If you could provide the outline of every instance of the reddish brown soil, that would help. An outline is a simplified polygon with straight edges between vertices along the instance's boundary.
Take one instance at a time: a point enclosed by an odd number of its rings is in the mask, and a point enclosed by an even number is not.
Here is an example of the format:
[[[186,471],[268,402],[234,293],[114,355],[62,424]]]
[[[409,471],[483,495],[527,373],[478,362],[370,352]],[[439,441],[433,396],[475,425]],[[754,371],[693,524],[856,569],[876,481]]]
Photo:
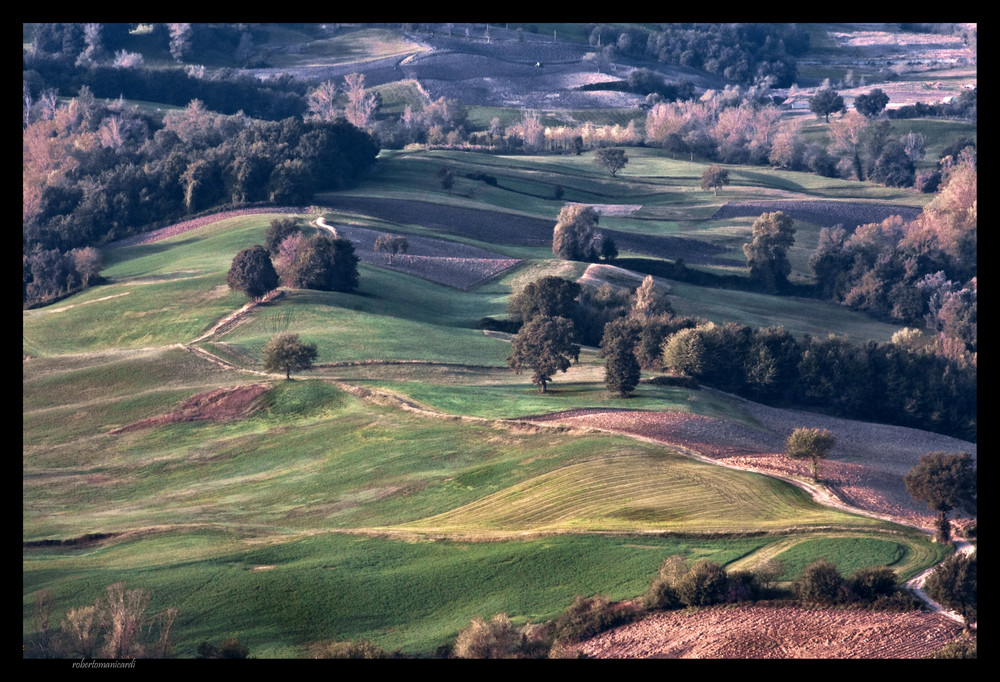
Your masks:
[[[221,421],[235,419],[245,415],[253,409],[256,399],[270,388],[265,384],[251,385],[218,389],[193,396],[184,402],[175,410],[166,414],[145,419],[126,426],[114,429],[112,433],[133,431],[173,422],[208,420]]]
[[[723,659],[887,659],[920,658],[938,650],[961,634],[962,627],[940,614],[921,612],[878,612],[828,609],[816,610],[791,607],[743,606],[706,608],[695,611],[675,611],[658,613],[642,620],[601,634],[573,648],[591,658],[700,658]]]

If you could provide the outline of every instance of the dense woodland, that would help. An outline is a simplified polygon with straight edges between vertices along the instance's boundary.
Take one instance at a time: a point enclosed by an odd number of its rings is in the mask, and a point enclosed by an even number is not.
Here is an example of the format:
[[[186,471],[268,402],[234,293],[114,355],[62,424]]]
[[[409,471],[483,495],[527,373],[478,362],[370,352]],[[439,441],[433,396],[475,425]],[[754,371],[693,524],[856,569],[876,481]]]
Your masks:
[[[816,284],[806,292],[909,327],[891,344],[850,347],[840,340],[794,340],[773,331],[701,326],[684,337],[705,347],[725,348],[726,367],[692,360],[682,370],[704,383],[753,397],[822,407],[847,416],[865,416],[975,439],[975,376],[977,345],[976,143],[963,137],[947,148],[934,171],[917,174],[915,164],[926,154],[922,135],[895,136],[883,115],[886,99],[876,88],[855,110],[846,111],[831,87],[816,115],[834,114],[826,144],[800,135],[801,120],[783,124],[778,102],[764,94],[771,85],[795,83],[795,57],[808,48],[808,34],[792,25],[672,25],[657,31],[593,26],[588,40],[603,53],[684,65],[724,76],[735,84],[697,96],[688,83],[668,83],[648,69],[636,70],[624,85],[647,96],[645,126],[543,127],[537,115],[525,111],[521,121],[472,132],[462,105],[442,99],[394,119],[379,115],[381,100],[358,73],[341,83],[307,84],[288,77],[261,81],[229,67],[207,75],[198,58],[237,67],[262,64],[251,25],[157,25],[141,37],[128,24],[42,24],[23,63],[23,304],[29,308],[99,281],[100,245],[201,213],[254,204],[307,206],[317,192],[351,186],[372,166],[380,149],[417,143],[513,153],[580,153],[583,149],[645,145],[708,162],[755,164],[901,186],[937,194],[918,219],[907,224],[897,217],[851,230],[825,227],[811,263]],[[607,293],[584,292],[571,312],[581,342],[599,346],[606,323],[622,315],[629,305]],[[896,111],[895,115],[949,116],[975,121],[977,92],[973,89],[945,108]],[[673,321],[656,331],[647,329],[637,347],[645,367],[655,366],[656,346],[677,330],[698,324]],[[684,279],[714,277],[666,261],[657,273]],[[614,259],[614,245],[605,243],[605,252],[555,253],[576,260]],[[146,67],[139,49],[174,61],[175,66]],[[140,110],[133,100],[152,100],[177,107],[167,112]],[[748,262],[750,274],[739,286],[760,287],[753,262]],[[770,287],[773,293],[804,293],[803,288]]]

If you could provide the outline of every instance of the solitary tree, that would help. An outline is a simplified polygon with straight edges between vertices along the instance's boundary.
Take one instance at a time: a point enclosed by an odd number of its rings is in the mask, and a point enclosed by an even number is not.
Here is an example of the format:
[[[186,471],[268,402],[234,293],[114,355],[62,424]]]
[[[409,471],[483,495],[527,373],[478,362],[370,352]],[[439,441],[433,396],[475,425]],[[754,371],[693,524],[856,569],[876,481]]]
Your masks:
[[[829,123],[829,115],[833,113],[846,111],[843,98],[834,90],[829,88],[820,91],[810,98],[809,102],[811,111],[817,115],[825,117],[825,121]]]
[[[858,95],[855,99],[854,104],[857,111],[869,119],[874,119],[884,110],[889,101],[889,97],[881,89],[875,88],[867,94]]]
[[[593,207],[581,204],[570,204],[563,207],[559,214],[553,234],[553,253],[559,258],[578,261],[591,260],[596,260],[595,231],[599,218],[597,213]]]
[[[787,440],[785,455],[792,459],[807,458],[811,460],[812,477],[815,482],[819,480],[821,461],[827,459],[836,441],[835,437],[828,431],[824,429],[802,427],[794,430]]]
[[[252,247],[241,250],[233,260],[227,276],[227,283],[230,289],[243,291],[250,298],[257,299],[278,286],[278,277],[267,249],[259,244]]]
[[[701,188],[706,191],[710,189],[714,190],[714,194],[717,195],[720,188],[729,183],[729,177],[728,170],[717,164],[713,164],[704,171],[701,178]]]
[[[625,167],[629,159],[622,148],[599,148],[595,154],[595,161],[597,165],[606,170],[614,177],[618,171]]]
[[[262,358],[266,371],[271,372],[283,371],[286,375],[286,379],[290,379],[290,372],[310,369],[317,356],[317,348],[315,344],[306,344],[301,341],[298,334],[283,332],[272,337],[265,346],[262,352]]]
[[[788,285],[788,276],[792,270],[787,255],[787,249],[794,244],[795,227],[792,218],[780,211],[763,214],[753,223],[751,241],[743,245],[743,250],[746,256],[750,279],[772,292],[780,291]]]
[[[937,523],[938,537],[943,543],[950,539],[950,523],[947,515],[953,510],[961,510],[971,514],[976,513],[977,483],[977,472],[970,453],[955,453],[933,452],[921,457],[917,465],[906,474],[904,481],[907,492],[916,500],[925,502],[930,509],[937,512]]]
[[[399,253],[406,253],[409,247],[408,241],[405,237],[398,235],[392,235],[384,234],[377,237],[374,244],[374,250],[377,252],[385,252],[389,254],[389,263],[392,264],[392,256]]]
[[[509,366],[517,373],[530,368],[533,372],[532,383],[540,385],[542,393],[547,392],[547,384],[558,370],[564,372],[579,358],[580,347],[575,341],[575,330],[572,321],[563,317],[537,316],[523,325],[512,341],[512,352],[508,359]]]
[[[605,382],[608,389],[622,398],[627,398],[638,384],[641,374],[641,368],[635,354],[635,348],[638,341],[639,325],[637,321],[626,318],[619,318],[605,324],[601,345],[601,354],[605,359]]]

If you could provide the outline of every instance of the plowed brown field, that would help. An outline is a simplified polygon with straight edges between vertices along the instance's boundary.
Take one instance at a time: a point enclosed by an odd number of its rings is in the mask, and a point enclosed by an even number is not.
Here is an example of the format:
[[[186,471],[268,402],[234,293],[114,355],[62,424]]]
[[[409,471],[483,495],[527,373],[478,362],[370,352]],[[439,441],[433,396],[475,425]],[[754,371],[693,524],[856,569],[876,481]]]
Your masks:
[[[938,650],[961,634],[962,627],[939,614],[920,612],[873,612],[857,610],[805,609],[791,607],[742,606],[706,608],[700,610],[663,612],[599,635],[573,648],[592,658],[816,659],[888,659],[921,658]]]

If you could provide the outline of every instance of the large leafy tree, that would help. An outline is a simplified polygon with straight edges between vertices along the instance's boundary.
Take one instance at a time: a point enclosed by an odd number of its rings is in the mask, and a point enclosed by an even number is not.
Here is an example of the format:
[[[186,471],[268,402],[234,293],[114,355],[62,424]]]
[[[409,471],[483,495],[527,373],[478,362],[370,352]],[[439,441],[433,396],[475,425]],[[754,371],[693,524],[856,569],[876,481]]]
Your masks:
[[[523,325],[512,341],[512,352],[508,359],[509,366],[518,374],[525,369],[533,370],[532,382],[541,386],[541,392],[547,392],[547,384],[558,371],[566,372],[571,365],[579,358],[580,347],[575,341],[575,330],[572,321],[563,317],[552,317],[538,316]]]
[[[842,112],[846,110],[843,97],[834,90],[829,88],[820,91],[811,97],[809,102],[811,111],[817,115],[825,117],[825,121],[829,123],[829,116],[831,113]]]
[[[775,292],[782,290],[788,285],[788,276],[792,270],[787,255],[787,249],[794,244],[795,227],[792,218],[780,211],[762,214],[752,225],[751,241],[743,245],[743,250],[746,256],[750,279],[768,291]]]
[[[801,427],[794,430],[786,442],[786,456],[793,459],[805,458],[810,460],[813,480],[818,482],[820,474],[821,462],[829,457],[830,452],[836,443],[836,439],[828,430],[816,428]]]
[[[620,318],[606,323],[601,344],[601,354],[605,359],[605,382],[608,389],[622,398],[627,398],[638,384],[641,374],[641,368],[635,354],[635,348],[638,342],[639,330],[639,321],[626,318]]]
[[[857,111],[869,119],[874,119],[884,110],[889,101],[889,97],[881,89],[875,88],[867,94],[858,95],[855,99],[854,104]]]
[[[575,315],[581,290],[580,284],[557,276],[545,276],[528,284],[520,291],[511,297],[508,303],[508,310],[512,317],[518,318],[524,323],[538,316],[571,318]]]
[[[622,148],[599,148],[595,153],[595,161],[597,165],[606,170],[614,177],[618,171],[625,167],[629,159]]]
[[[907,492],[916,500],[925,502],[929,508],[937,513],[938,538],[946,543],[950,536],[950,525],[947,515],[954,510],[960,510],[972,514],[976,514],[977,500],[977,471],[971,455],[965,452],[957,453],[933,452],[921,457],[917,465],[906,474],[904,481]]]
[[[310,369],[317,356],[318,351],[316,345],[302,342],[298,334],[284,332],[273,336],[263,348],[262,357],[265,369],[270,372],[284,372],[288,380],[292,371],[296,371]]]
[[[559,214],[553,234],[553,244],[552,248],[554,255],[565,260],[592,261],[597,260],[596,239],[595,232],[599,218],[598,214],[593,207],[581,204],[570,204],[563,207]]]
[[[720,188],[729,183],[729,175],[728,170],[717,164],[713,164],[704,171],[701,177],[701,188],[704,190],[712,189],[716,197]]]
[[[250,298],[257,299],[278,286],[278,277],[267,249],[260,245],[255,245],[246,249],[241,250],[234,258],[227,276],[227,284],[231,289],[242,291]]]
[[[299,249],[286,277],[292,287],[328,291],[353,292],[359,286],[359,276],[357,267],[359,260],[355,253],[353,245],[349,240],[331,236],[325,233],[317,233],[312,237]]]

